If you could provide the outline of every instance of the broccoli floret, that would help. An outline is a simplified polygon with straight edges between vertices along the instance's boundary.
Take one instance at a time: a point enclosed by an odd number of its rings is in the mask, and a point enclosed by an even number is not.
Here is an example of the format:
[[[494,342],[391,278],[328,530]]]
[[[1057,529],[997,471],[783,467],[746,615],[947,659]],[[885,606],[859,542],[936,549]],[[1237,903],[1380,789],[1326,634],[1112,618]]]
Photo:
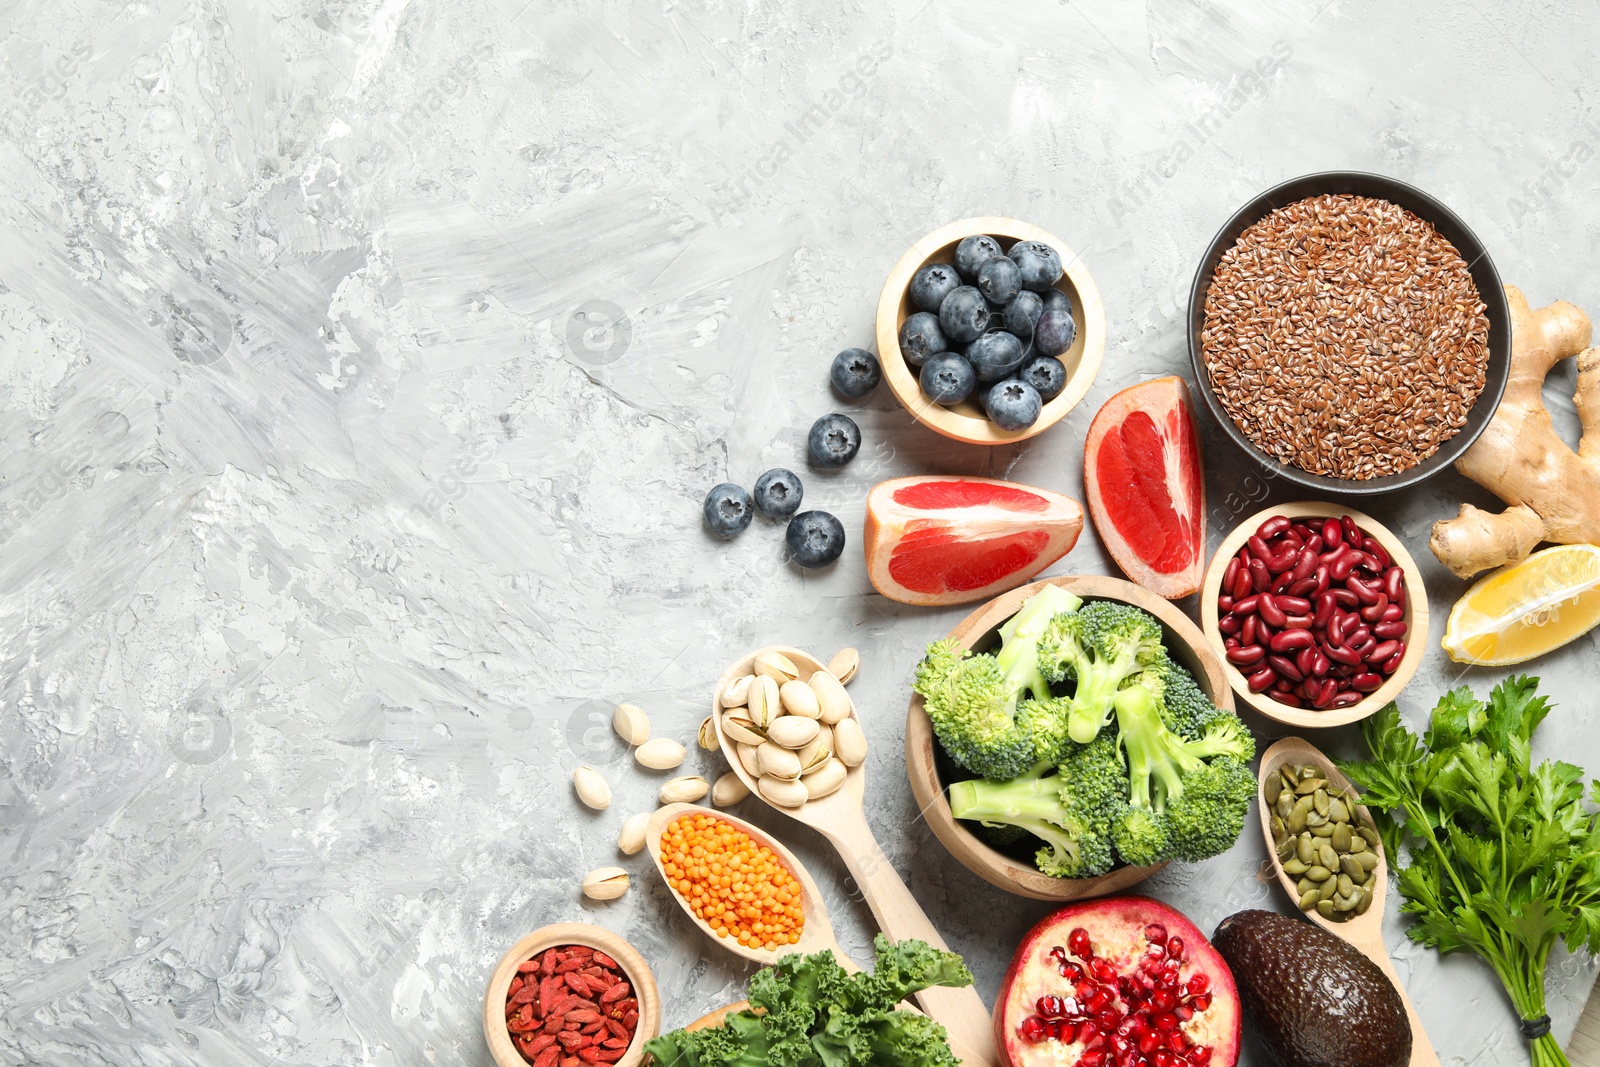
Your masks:
[[[1195,739],[1201,736],[1207,724],[1220,715],[1230,717],[1229,713],[1218,709],[1197,683],[1190,672],[1171,658],[1170,653],[1164,653],[1167,661],[1159,672],[1147,672],[1140,680],[1158,692],[1162,708],[1162,717],[1170,729],[1186,739]],[[1159,678],[1159,685],[1151,684]]]
[[[1044,842],[1034,859],[1040,871],[1053,877],[1072,878],[1100,875],[1114,866],[1114,852],[1109,834],[1111,815],[1125,794],[1126,786],[1114,741],[1108,739],[1074,753],[1058,770],[1042,763],[1023,776],[1008,782],[977,780],[955,783],[948,789],[952,813],[957,818],[1018,827]]]
[[[1044,676],[1051,681],[1072,680],[1075,686],[1068,718],[1068,736],[1083,745],[1093,740],[1110,719],[1113,695],[1132,677],[1147,671],[1164,672],[1170,663],[1163,645],[1163,633],[1158,620],[1138,607],[1111,601],[1095,601],[1070,614],[1056,616],[1047,627],[1039,644],[1039,660]]]
[[[1170,855],[1182,860],[1198,861],[1224,852],[1237,841],[1242,830],[1248,809],[1254,798],[1257,782],[1247,763],[1231,757],[1221,757],[1212,760],[1184,777],[1182,795],[1170,801],[1166,813],[1170,834]]]
[[[1058,739],[1066,729],[1052,720],[1066,716],[1067,705],[1052,698],[1038,659],[1039,636],[1055,615],[1074,612],[1082,601],[1059,587],[1049,584],[1028,600],[1000,630],[1002,645],[996,654],[971,654],[953,639],[934,642],[918,667],[913,688],[925,698],[925,708],[941,746],[960,765],[987,778],[1004,780],[1021,776],[1035,763],[1060,757]]]
[[[1150,866],[1171,858],[1170,822],[1166,814],[1124,804],[1122,816],[1112,826],[1113,842],[1118,853],[1125,862],[1138,866]]]

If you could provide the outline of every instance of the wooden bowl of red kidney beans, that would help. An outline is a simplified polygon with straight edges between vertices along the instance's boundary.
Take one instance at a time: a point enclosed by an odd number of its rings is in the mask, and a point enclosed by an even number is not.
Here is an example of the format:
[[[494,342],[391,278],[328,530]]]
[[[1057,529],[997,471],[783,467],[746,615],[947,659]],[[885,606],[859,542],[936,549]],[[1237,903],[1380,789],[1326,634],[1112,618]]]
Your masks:
[[[635,1067],[645,1059],[643,1045],[660,1032],[660,995],[647,963],[626,940],[602,928],[574,922],[543,927],[520,940],[498,961],[486,988],[482,1022],[486,1041],[497,1067]]]
[[[1400,541],[1375,518],[1353,509],[1322,501],[1277,505],[1245,520],[1225,539],[1210,563],[1201,591],[1200,611],[1203,629],[1223,658],[1225,674],[1239,699],[1270,719],[1298,727],[1320,728],[1345,725],[1369,717],[1395,697],[1414,675],[1424,652],[1428,628],[1428,607],[1418,568]]]

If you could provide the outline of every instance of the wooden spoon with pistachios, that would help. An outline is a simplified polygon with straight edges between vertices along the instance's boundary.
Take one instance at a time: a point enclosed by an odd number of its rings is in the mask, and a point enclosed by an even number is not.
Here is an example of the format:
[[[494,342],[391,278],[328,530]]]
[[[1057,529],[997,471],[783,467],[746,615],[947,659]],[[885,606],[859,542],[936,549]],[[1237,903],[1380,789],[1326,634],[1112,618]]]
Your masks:
[[[1262,827],[1270,859],[1281,885],[1297,905],[1312,903],[1302,910],[1310,920],[1352,945],[1385,972],[1403,1002],[1412,1032],[1411,1067],[1438,1067],[1439,1062],[1414,1007],[1392,963],[1382,929],[1387,882],[1386,861],[1370,810],[1354,801],[1358,792],[1326,755],[1305,740],[1293,736],[1274,743],[1260,758],[1258,801]],[[1336,878],[1342,874],[1351,884],[1335,881],[1333,896],[1327,896],[1301,879],[1325,873]],[[1325,841],[1337,856],[1338,871],[1326,868],[1322,845]],[[1293,782],[1282,772],[1295,767],[1315,769],[1311,777],[1297,776]],[[1354,876],[1359,873],[1370,883],[1364,889]],[[1311,833],[1311,847],[1304,845],[1304,833]],[[1325,836],[1317,831],[1324,827],[1332,827]]]

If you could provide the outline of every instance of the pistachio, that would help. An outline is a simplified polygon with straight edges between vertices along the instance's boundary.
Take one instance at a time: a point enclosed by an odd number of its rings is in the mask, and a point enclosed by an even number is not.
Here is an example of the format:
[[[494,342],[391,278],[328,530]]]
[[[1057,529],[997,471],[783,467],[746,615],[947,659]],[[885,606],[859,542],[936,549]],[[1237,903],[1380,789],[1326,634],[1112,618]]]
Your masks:
[[[827,671],[842,684],[847,685],[855,676],[859,670],[860,660],[858,650],[848,647],[838,651],[830,660],[827,665]]]
[[[614,866],[595,868],[585,875],[582,882],[582,893],[593,900],[604,901],[615,900],[626,893],[630,885],[630,877],[625,869]]]
[[[769,741],[784,748],[797,751],[806,747],[812,741],[816,739],[820,731],[818,720],[795,715],[787,715],[774,720],[768,729],[767,736]]]
[[[736,752],[740,765],[751,778],[760,777],[759,765],[757,757],[758,745],[746,743],[737,743]]]
[[[669,770],[678,767],[686,758],[686,751],[683,745],[670,738],[661,737],[647,741],[635,750],[635,759],[641,766],[654,770]]]
[[[719,746],[715,728],[714,716],[707,716],[702,722],[697,732],[697,742],[702,749],[708,751],[716,751]]]
[[[867,753],[867,743],[858,721],[853,718],[847,718],[836,724],[833,728],[835,754],[846,767],[855,767],[864,763]]]
[[[797,780],[785,780],[762,776],[758,781],[758,790],[765,799],[778,806],[788,808],[799,808],[810,798],[806,786]]]
[[[749,796],[749,790],[738,776],[730,771],[720,776],[712,786],[711,797],[713,804],[719,807],[727,807],[738,803]]]
[[[814,693],[817,699],[821,721],[826,724],[832,725],[850,716],[851,702],[842,685],[831,673],[820,671],[813,674],[807,683]]]
[[[731,712],[724,715],[722,719],[722,729],[724,734],[737,743],[744,745],[758,745],[766,742],[766,736],[747,715]]]
[[[836,759],[829,759],[814,773],[804,777],[802,781],[810,799],[817,799],[831,794],[839,789],[844,783],[848,775],[848,770],[843,763]]]
[[[621,703],[615,708],[612,721],[615,731],[629,746],[638,746],[643,744],[650,738],[650,725],[648,717],[642,708],[629,703]]]
[[[620,831],[617,842],[619,850],[628,855],[634,855],[643,849],[646,842],[647,828],[650,817],[649,813],[638,813],[626,819]]]
[[[773,743],[769,742],[760,746],[757,751],[757,761],[761,777],[770,777],[782,780],[792,780],[800,778],[801,768],[800,761],[796,753]]]
[[[658,794],[661,804],[686,803],[694,803],[705,797],[711,787],[706,779],[698,775],[686,775],[670,779],[663,783]]]
[[[761,676],[753,681],[749,694],[747,715],[759,730],[765,730],[781,713],[778,683],[769,677]]]
[[[823,766],[833,757],[831,735],[826,738],[820,735],[798,752],[801,764],[801,770],[802,776],[812,774]]]
[[[780,701],[783,708],[789,715],[812,720],[820,719],[820,706],[816,693],[807,683],[796,680],[791,680],[780,684]]]
[[[753,666],[756,675],[772,679],[775,683],[779,684],[799,678],[799,670],[791,659],[781,652],[767,651],[756,657]]]
[[[573,776],[574,787],[578,797],[582,803],[594,810],[604,810],[609,806],[611,799],[611,792],[608,782],[595,770],[585,764],[574,769]]]
[[[754,676],[749,674],[745,674],[732,679],[724,688],[720,697],[720,701],[724,709],[741,706],[747,703]]]

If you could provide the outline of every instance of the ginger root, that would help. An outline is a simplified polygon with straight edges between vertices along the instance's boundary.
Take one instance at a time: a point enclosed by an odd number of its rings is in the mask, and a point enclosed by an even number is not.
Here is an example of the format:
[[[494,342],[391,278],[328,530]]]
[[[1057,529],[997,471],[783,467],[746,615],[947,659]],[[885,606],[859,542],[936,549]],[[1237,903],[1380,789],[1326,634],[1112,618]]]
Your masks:
[[[1512,351],[1508,382],[1500,405],[1484,432],[1455,464],[1461,473],[1496,494],[1510,506],[1497,515],[1464,503],[1457,518],[1436,522],[1429,545],[1436,557],[1461,578],[1525,558],[1539,542],[1600,543],[1600,348],[1590,348],[1591,322],[1583,312],[1564,301],[1533,311],[1518,288],[1506,286],[1512,329]],[[1557,362],[1579,355],[1575,401],[1582,428],[1581,442],[1575,453],[1558,435],[1540,394],[1545,378]]]

